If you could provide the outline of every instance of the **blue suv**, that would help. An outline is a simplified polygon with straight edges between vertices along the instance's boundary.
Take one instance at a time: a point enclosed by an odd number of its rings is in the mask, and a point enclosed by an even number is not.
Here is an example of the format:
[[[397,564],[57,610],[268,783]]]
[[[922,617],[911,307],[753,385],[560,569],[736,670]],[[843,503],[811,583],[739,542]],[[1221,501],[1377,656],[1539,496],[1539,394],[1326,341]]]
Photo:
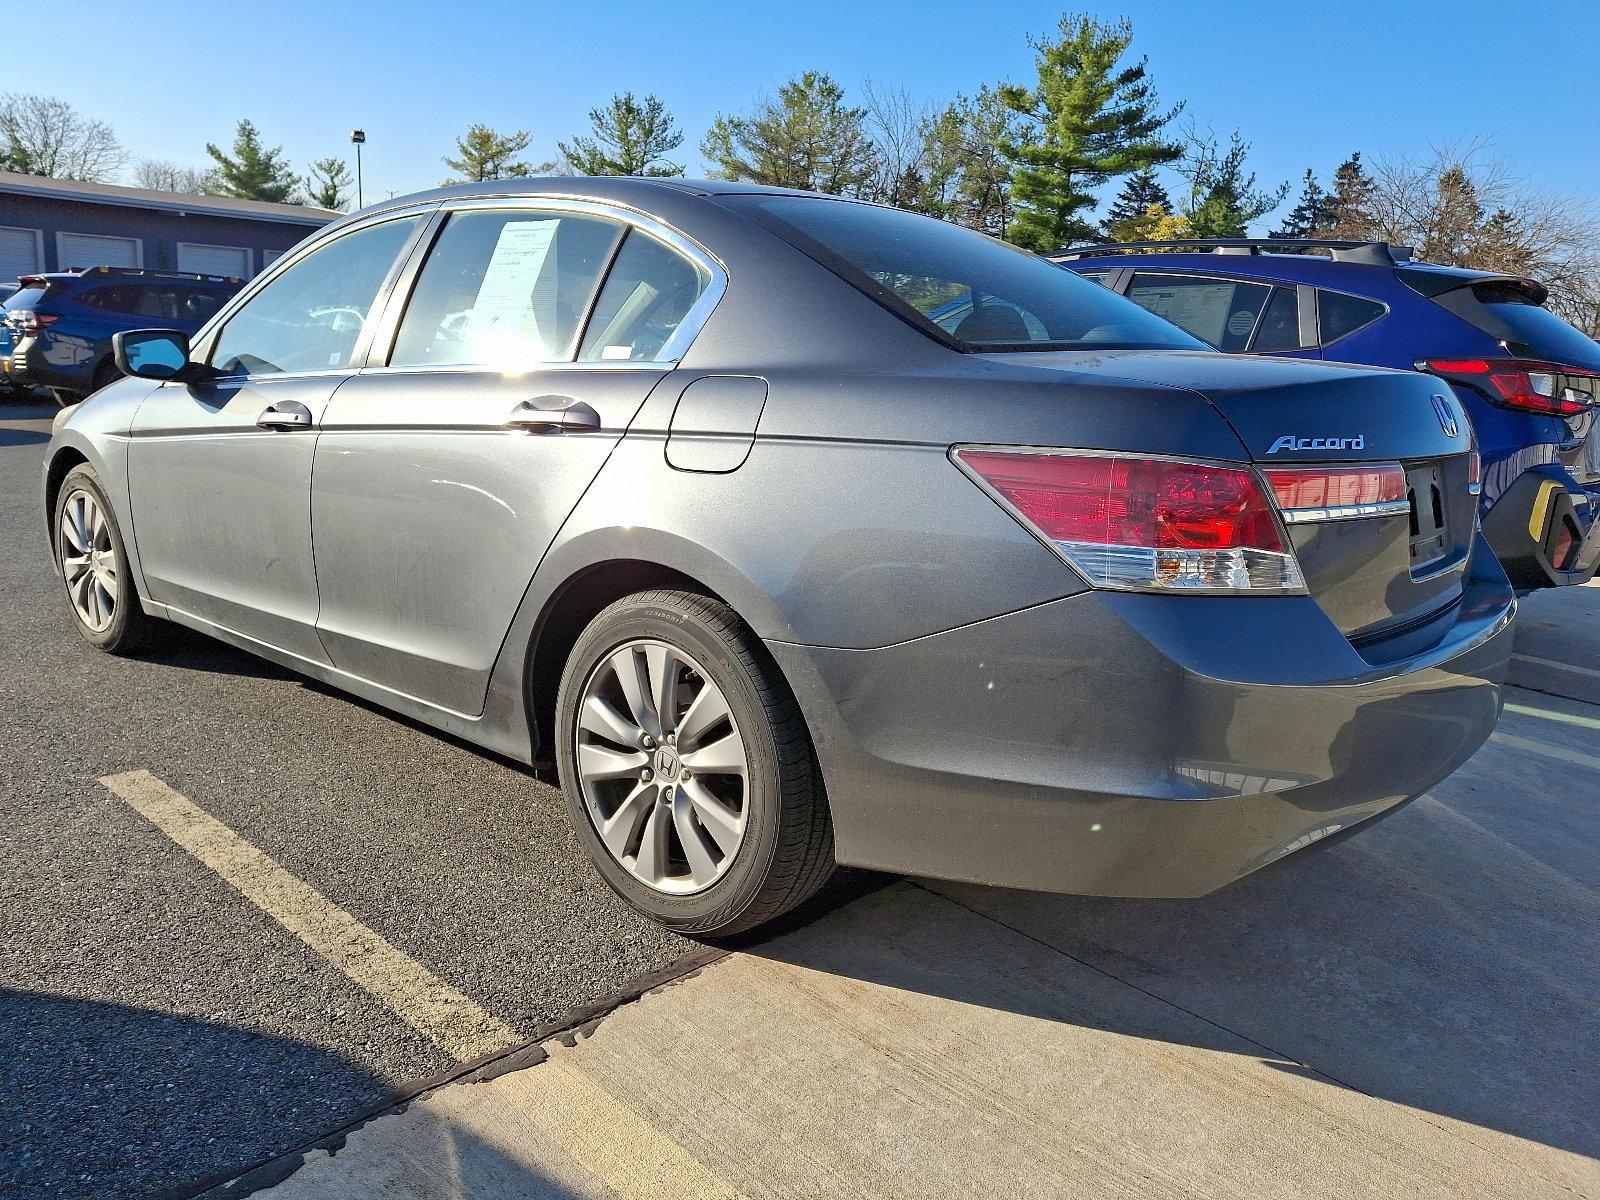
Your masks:
[[[243,286],[239,278],[102,266],[83,270],[25,276],[0,308],[0,381],[17,388],[49,388],[63,406],[76,402],[119,376],[112,362],[111,338],[116,332],[160,326],[192,334]]]
[[[1411,250],[1386,244],[1317,240],[1223,239],[1219,240],[1105,244],[1060,251],[1051,259],[1105,285],[1223,351],[1348,362],[1430,372],[1448,383],[1470,416],[1483,462],[1480,507],[1484,534],[1519,590],[1586,582],[1595,574],[1600,551],[1600,346],[1544,307],[1546,288],[1532,279],[1412,261]]]

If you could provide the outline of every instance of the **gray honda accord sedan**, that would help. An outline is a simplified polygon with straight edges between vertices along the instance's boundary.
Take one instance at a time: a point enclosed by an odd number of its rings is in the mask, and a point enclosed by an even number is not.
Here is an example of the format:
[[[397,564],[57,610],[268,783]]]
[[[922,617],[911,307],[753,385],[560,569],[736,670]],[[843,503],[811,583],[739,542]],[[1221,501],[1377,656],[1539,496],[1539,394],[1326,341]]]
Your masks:
[[[880,206],[738,184],[631,179],[506,180],[403,197],[334,223],[273,264],[193,337],[161,329],[119,335],[119,380],[61,419],[42,480],[49,535],[78,632],[105,652],[132,653],[166,620],[192,627],[517,760],[555,766],[580,839],[608,884],[649,917],[693,935],[729,935],[767,921],[814,893],[837,863],[1009,886],[1117,896],[1196,896],[1417,797],[1473,754],[1496,722],[1514,612],[1512,589],[1475,528],[1477,464],[1469,425],[1447,390],[1419,374],[1220,355],[1105,288],[975,232]]]

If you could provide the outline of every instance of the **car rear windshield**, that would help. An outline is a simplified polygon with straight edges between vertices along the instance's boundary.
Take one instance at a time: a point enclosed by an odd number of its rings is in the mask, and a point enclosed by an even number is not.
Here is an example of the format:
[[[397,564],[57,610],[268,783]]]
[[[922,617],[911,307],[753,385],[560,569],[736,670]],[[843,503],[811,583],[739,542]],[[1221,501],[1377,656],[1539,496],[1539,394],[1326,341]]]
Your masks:
[[[3,306],[6,311],[30,309],[37,305],[47,294],[47,287],[43,285],[34,285],[21,288],[4,301]]]
[[[932,337],[960,349],[988,351],[1107,349],[1210,349],[1183,331],[1103,287],[1028,252],[947,222],[875,205],[813,197],[738,195],[723,197],[724,203],[752,218]]]
[[[1496,318],[1513,332],[1515,340],[1526,347],[1524,355],[1588,369],[1600,369],[1600,345],[1538,303],[1517,286],[1489,283],[1475,285],[1473,291],[1479,302]]]

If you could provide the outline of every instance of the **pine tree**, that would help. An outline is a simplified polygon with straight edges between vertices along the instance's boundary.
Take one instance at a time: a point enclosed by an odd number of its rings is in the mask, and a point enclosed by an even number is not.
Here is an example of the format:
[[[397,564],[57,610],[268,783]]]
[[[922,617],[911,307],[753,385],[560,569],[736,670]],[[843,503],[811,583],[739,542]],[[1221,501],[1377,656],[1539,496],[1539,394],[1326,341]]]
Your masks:
[[[1338,167],[1333,178],[1333,191],[1328,198],[1327,221],[1324,236],[1336,239],[1361,241],[1376,237],[1377,218],[1375,208],[1377,185],[1361,163],[1361,153],[1356,151]]]
[[[205,150],[218,165],[208,181],[208,194],[279,203],[292,203],[300,181],[283,157],[282,147],[264,150],[258,131],[249,120],[241,120],[238,124],[231,155],[208,143]]]
[[[549,161],[533,167],[517,158],[531,143],[531,134],[526,130],[503,136],[484,124],[473,124],[457,142],[458,158],[443,158],[444,164],[459,175],[443,181],[445,186],[463,182],[479,182],[507,178],[519,178],[548,173],[556,165]]]
[[[680,146],[684,138],[661,100],[652,94],[638,102],[630,91],[612,97],[608,107],[592,109],[589,114],[593,137],[574,137],[571,146],[558,142],[558,150],[568,167],[579,174],[594,176],[645,176],[658,177],[682,175],[683,168],[666,160],[665,155]]]
[[[1006,105],[1026,120],[1025,136],[1003,147],[1013,166],[1013,195],[1018,209],[1007,236],[1016,243],[1042,252],[1097,235],[1096,227],[1085,216],[1096,204],[1095,190],[1112,178],[1176,160],[1183,148],[1157,136],[1182,108],[1161,112],[1142,59],[1132,66],[1117,66],[1132,41],[1132,25],[1125,20],[1110,25],[1088,15],[1064,14],[1059,22],[1059,40],[1031,39],[1037,73],[1037,86],[1004,85],[999,91]]]
[[[312,205],[326,209],[342,211],[350,200],[349,188],[352,180],[348,167],[341,159],[330,157],[313,162],[310,167],[310,173],[303,182],[308,201]]]
[[[876,153],[866,130],[867,110],[845,105],[843,89],[824,73],[808,71],[784,84],[776,98],[766,99],[748,116],[718,115],[702,142],[700,151],[712,166],[711,177],[820,191],[836,195],[855,196],[871,183],[875,173]]]
[[[1332,198],[1321,186],[1310,168],[1304,173],[1302,191],[1296,204],[1278,229],[1270,231],[1268,237],[1274,239],[1296,239],[1320,237],[1332,221]]]
[[[1122,236],[1114,232],[1117,227],[1144,220],[1153,206],[1165,212],[1171,211],[1171,200],[1166,190],[1158,181],[1153,168],[1146,167],[1129,175],[1107,212],[1103,228],[1113,237]]]
[[[1017,136],[1020,119],[1000,98],[998,92],[984,85],[975,97],[961,96],[934,117],[928,129],[923,201],[918,210],[997,237],[1005,238],[1011,217],[1012,168],[1000,147]]]

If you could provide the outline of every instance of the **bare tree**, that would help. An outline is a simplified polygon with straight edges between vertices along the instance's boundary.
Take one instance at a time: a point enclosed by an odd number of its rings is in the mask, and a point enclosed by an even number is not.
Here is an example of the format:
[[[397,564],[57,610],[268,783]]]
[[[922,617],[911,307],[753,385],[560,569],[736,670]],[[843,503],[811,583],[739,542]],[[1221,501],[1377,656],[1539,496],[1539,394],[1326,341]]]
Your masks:
[[[916,211],[926,211],[925,196],[929,175],[932,124],[935,118],[933,105],[917,100],[903,87],[878,86],[869,79],[863,83],[867,133],[876,153],[872,180],[863,188],[864,198]]]
[[[142,188],[180,193],[203,194],[214,177],[212,172],[181,166],[170,160],[162,159],[142,159],[136,163],[133,172],[135,185]]]
[[[1550,290],[1550,307],[1591,336],[1600,335],[1600,214],[1589,201],[1528,186],[1505,161],[1492,155],[1487,139],[1436,146],[1426,158],[1398,157],[1380,160],[1356,188],[1362,199],[1331,233],[1341,237],[1368,238],[1412,247],[1426,260],[1536,278]]]
[[[61,99],[33,94],[8,93],[0,97],[0,154],[9,169],[42,176],[89,181],[104,181],[121,168],[126,156],[109,125],[80,113]]]

